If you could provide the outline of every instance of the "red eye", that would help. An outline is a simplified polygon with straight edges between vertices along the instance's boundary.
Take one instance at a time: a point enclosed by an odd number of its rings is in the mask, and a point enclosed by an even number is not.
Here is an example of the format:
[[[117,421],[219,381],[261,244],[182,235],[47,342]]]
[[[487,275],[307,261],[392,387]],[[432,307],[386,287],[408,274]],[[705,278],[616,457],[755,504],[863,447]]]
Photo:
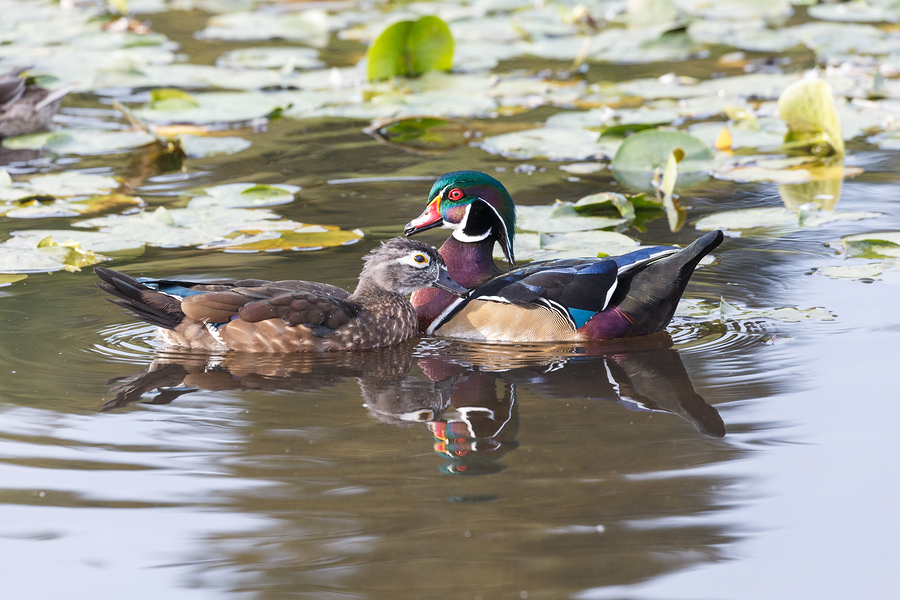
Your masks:
[[[460,188],[455,188],[448,191],[447,198],[454,201],[460,200],[464,197],[464,193]]]

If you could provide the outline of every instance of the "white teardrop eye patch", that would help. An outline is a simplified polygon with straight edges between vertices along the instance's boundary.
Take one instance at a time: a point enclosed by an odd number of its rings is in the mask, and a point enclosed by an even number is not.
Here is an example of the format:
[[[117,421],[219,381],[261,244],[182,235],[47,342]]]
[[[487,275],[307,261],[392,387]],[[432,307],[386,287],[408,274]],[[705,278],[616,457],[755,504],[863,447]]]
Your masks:
[[[419,268],[423,268],[429,265],[430,259],[426,254],[419,252],[414,252],[397,259],[397,262]]]

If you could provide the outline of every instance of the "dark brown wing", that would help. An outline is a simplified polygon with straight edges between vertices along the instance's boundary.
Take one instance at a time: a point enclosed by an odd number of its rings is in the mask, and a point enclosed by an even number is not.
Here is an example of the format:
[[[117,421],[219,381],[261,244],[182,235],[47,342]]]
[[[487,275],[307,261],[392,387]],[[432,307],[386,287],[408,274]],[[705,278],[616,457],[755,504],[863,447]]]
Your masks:
[[[281,319],[293,325],[303,325],[309,327],[317,337],[323,337],[344,325],[357,316],[359,309],[358,305],[344,298],[329,296],[315,289],[310,291],[301,290],[254,301],[240,308],[238,314],[242,320],[252,323],[276,318]]]

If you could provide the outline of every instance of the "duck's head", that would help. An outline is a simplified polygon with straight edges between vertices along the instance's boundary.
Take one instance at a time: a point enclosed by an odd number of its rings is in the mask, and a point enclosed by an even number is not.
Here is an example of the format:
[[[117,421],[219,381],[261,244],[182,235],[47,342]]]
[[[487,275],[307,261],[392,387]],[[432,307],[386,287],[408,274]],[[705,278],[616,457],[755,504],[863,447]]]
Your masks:
[[[360,285],[375,285],[385,290],[406,295],[420,288],[432,286],[439,288],[461,297],[467,294],[468,290],[454,281],[448,274],[445,263],[436,249],[420,241],[401,238],[393,238],[363,257],[365,264],[360,276]]]
[[[475,171],[458,171],[445,174],[436,181],[430,192],[427,207],[421,215],[406,225],[405,232],[407,236],[436,227],[444,226],[453,230],[452,236],[462,242],[478,242],[490,239],[498,241],[510,265],[514,266],[513,242],[515,222],[515,207],[510,195],[500,182],[487,174]]]

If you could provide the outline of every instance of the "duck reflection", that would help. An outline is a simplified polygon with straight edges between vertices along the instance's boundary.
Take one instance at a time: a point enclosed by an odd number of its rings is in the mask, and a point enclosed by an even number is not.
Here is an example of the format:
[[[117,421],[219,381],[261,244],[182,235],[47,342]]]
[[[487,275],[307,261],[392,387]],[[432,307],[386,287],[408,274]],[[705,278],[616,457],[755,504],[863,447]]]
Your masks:
[[[159,354],[150,365],[139,373],[110,380],[112,398],[99,406],[103,412],[121,408],[133,403],[166,404],[185,394],[201,390],[283,390],[306,392],[336,386],[350,377],[357,380],[368,413],[382,422],[399,426],[426,425],[435,439],[434,450],[447,459],[441,470],[455,475],[478,475],[498,472],[506,467],[499,460],[517,446],[519,423],[517,395],[524,389],[537,397],[613,401],[629,410],[665,413],[679,416],[707,436],[724,437],[725,426],[718,412],[697,394],[668,333],[638,339],[588,344],[538,345],[481,345],[439,340],[413,341],[392,348],[328,355],[265,355],[235,352],[222,356],[190,354]]]

